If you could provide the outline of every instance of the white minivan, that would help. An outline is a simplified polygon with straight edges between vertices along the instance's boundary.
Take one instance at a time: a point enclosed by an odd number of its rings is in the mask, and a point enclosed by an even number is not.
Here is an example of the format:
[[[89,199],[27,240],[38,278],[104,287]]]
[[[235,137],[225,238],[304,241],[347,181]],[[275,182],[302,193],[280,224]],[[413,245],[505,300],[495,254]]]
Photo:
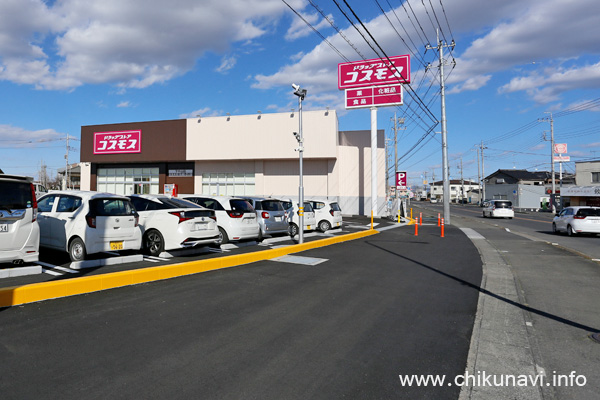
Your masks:
[[[37,218],[37,205],[34,186],[31,178],[13,175],[0,174],[0,263],[7,263],[20,264],[24,262],[34,262],[39,260],[39,247],[40,233]]]
[[[260,235],[260,228],[255,209],[252,206],[247,200],[240,198],[227,196],[189,195],[182,194],[178,196],[201,206],[215,211],[217,219],[217,223],[220,234],[221,244],[225,244],[231,241],[236,241],[248,239],[258,239]]]
[[[40,229],[40,246],[68,252],[72,261],[83,261],[89,254],[109,251],[132,250],[140,250],[142,237],[139,225],[139,216],[130,200],[124,196],[106,193],[87,191],[69,191],[52,192],[40,198],[38,202],[38,218]]]
[[[298,233],[299,218],[298,214],[299,210],[298,203],[294,203],[292,200],[288,199],[289,200],[281,200],[288,214],[288,219],[290,227],[289,232],[290,236],[296,236]],[[304,231],[312,231],[316,229],[316,218],[315,213],[310,202],[306,201],[304,203],[304,218],[303,223],[304,227]]]
[[[314,210],[316,219],[317,228],[321,233],[333,228],[341,228],[342,224],[342,213],[338,203],[334,201],[324,200],[307,200],[312,206]]]

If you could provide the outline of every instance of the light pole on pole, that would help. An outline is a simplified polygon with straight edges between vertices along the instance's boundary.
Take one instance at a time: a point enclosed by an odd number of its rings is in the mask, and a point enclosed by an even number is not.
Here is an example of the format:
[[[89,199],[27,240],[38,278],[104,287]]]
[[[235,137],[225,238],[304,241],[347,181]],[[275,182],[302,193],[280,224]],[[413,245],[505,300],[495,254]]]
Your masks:
[[[299,238],[298,243],[301,244],[304,242],[303,227],[304,229],[304,199],[303,176],[303,142],[302,119],[302,103],[308,90],[300,88],[300,86],[296,84],[292,84],[292,88],[294,89],[294,95],[298,96],[299,112],[299,132],[294,134],[298,142],[299,146],[297,150],[299,153],[299,198],[298,209],[299,225],[298,230]]]

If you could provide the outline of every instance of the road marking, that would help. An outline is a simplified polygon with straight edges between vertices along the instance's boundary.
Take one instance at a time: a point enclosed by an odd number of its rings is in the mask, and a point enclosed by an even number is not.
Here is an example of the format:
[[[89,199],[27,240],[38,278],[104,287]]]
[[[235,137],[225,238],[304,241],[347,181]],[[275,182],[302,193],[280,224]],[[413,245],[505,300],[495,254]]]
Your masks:
[[[65,274],[54,271],[50,269],[42,268],[42,271],[45,273],[56,276],[64,275]]]
[[[505,229],[507,232],[511,232],[509,228],[505,228]]]
[[[485,237],[480,234],[474,230],[470,228],[460,228],[460,229],[469,239],[476,240],[484,239],[485,241]]]
[[[309,257],[290,255],[279,257],[271,259],[271,261],[284,262],[297,264],[314,266],[324,262],[329,260],[328,259]]]

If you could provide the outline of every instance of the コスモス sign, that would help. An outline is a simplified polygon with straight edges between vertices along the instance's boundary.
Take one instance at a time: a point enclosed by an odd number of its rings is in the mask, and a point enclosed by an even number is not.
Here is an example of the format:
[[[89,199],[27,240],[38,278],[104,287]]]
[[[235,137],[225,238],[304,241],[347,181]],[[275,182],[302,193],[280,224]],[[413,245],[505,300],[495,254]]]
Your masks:
[[[130,131],[100,132],[94,132],[94,154],[111,154],[134,153],[141,153],[141,130],[132,130]]]
[[[402,55],[382,59],[374,59],[344,63],[338,64],[338,89],[344,89],[392,84],[410,83],[410,55]]]

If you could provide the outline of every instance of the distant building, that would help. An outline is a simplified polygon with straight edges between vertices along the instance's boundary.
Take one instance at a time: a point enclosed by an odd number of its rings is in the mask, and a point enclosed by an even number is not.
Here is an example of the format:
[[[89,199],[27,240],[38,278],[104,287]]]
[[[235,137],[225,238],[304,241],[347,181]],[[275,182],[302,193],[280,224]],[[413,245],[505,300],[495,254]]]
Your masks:
[[[61,182],[61,189],[64,190],[71,189],[76,190],[80,190],[81,186],[81,168],[79,163],[68,164],[68,172],[65,177],[65,168],[59,169],[58,168],[57,173],[58,177]]]
[[[547,210],[550,206],[550,196],[552,192],[552,173],[547,171],[532,171],[513,169],[499,169],[484,179],[485,186],[484,191],[485,199],[499,199],[512,201],[514,208],[525,210]],[[563,174],[562,185],[573,185],[575,182],[575,177],[571,174]],[[555,193],[560,194],[560,175],[555,172]]]
[[[466,180],[449,180],[450,192],[450,202],[460,202],[462,198],[467,202],[472,202],[468,196],[468,192],[474,189],[479,187],[478,183],[474,181]],[[430,198],[441,200],[443,199],[443,181],[439,180],[441,181],[433,182],[430,186]]]
[[[576,185],[569,187],[563,189],[563,204],[574,206],[583,205],[600,207],[600,160],[593,160],[595,161],[576,162]]]

